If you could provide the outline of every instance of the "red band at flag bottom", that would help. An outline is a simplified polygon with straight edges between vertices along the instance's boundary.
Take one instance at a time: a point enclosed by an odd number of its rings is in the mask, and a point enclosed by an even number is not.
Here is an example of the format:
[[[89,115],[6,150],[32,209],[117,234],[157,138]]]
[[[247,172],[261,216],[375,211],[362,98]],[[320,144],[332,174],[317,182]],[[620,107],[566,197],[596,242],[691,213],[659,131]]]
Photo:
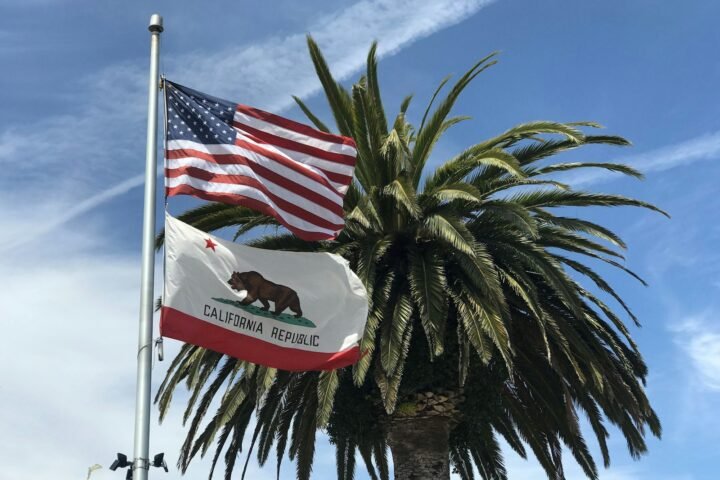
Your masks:
[[[279,346],[250,336],[231,331],[169,307],[163,307],[161,311],[160,329],[161,335],[212,350],[225,353],[231,356],[254,363],[289,371],[331,370],[348,366],[357,362],[360,357],[359,346],[354,346],[341,352],[315,352]]]

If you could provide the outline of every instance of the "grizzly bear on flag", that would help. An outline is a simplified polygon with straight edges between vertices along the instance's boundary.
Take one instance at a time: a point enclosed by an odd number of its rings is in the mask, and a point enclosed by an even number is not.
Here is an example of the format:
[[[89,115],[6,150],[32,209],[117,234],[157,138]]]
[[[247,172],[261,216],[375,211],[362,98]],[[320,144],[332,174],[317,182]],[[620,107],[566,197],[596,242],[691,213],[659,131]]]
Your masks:
[[[240,302],[244,305],[248,305],[259,300],[263,306],[262,309],[266,311],[270,309],[269,301],[273,302],[275,306],[273,314],[277,316],[287,308],[294,312],[297,318],[302,317],[299,298],[296,292],[292,289],[286,286],[274,283],[266,279],[259,273],[255,271],[248,272],[233,272],[228,282],[232,289],[238,291],[246,290],[248,295]]]

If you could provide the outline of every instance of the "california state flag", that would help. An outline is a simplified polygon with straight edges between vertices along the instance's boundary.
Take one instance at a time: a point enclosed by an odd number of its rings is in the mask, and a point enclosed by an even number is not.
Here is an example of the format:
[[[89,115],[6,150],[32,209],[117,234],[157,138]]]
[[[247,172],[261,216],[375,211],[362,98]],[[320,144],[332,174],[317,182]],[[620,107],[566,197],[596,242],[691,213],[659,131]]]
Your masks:
[[[258,364],[291,371],[335,369],[355,363],[359,357],[359,342],[366,322],[368,302],[365,288],[342,257],[327,253],[301,253],[264,250],[222,240],[192,227],[166,214],[165,233],[165,284],[160,326],[161,335],[206,348]]]

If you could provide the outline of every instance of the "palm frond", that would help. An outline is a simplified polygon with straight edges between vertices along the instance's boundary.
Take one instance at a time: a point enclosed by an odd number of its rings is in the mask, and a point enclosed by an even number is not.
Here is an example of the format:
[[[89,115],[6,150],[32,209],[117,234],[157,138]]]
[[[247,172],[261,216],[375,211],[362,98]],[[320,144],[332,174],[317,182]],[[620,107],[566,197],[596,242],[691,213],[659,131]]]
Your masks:
[[[598,168],[620,173],[640,179],[644,178],[643,174],[634,168],[626,165],[613,163],[583,162],[575,162],[569,163],[555,164],[535,169],[532,174],[534,176],[563,171],[573,170],[583,168]]]
[[[653,205],[643,201],[618,195],[608,194],[600,194],[575,191],[540,190],[532,192],[528,192],[516,194],[507,199],[528,208],[542,208],[566,206],[584,207],[587,206],[603,206],[607,207],[618,206],[631,206],[645,208],[660,213],[669,218],[667,213]]]
[[[299,107],[300,107],[303,112],[318,130],[325,132],[330,132],[329,128],[317,117],[313,113],[300,98],[296,96],[291,96]]]
[[[412,299],[419,309],[420,320],[426,335],[430,349],[430,357],[441,355],[444,349],[445,325],[445,320],[447,316],[448,305],[446,292],[447,288],[447,281],[444,270],[443,262],[431,252],[423,251],[414,251],[409,257],[410,261],[408,277]]]
[[[334,79],[326,62],[317,44],[312,37],[308,35],[307,42],[310,55],[318,77],[322,85],[335,120],[338,129],[342,135],[352,137],[354,133],[350,122],[352,107],[346,92],[344,93],[338,82]]]
[[[463,90],[467,87],[469,83],[485,70],[496,63],[494,58],[498,53],[493,53],[480,60],[467,71],[455,84],[450,91],[437,107],[427,122],[423,124],[417,135],[413,151],[412,161],[414,170],[413,173],[413,184],[417,186],[419,182],[422,172],[433,148],[443,130],[443,124]]]
[[[318,390],[317,394],[318,400],[317,425],[320,428],[326,427],[330,415],[335,397],[335,393],[339,385],[338,370],[332,370],[320,372],[318,382]]]

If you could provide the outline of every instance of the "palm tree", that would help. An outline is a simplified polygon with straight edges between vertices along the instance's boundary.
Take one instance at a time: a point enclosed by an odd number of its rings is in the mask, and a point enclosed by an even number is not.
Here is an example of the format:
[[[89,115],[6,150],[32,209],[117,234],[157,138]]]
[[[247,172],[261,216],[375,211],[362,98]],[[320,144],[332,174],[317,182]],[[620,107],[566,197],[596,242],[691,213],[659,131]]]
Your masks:
[[[642,174],[627,166],[612,163],[554,162],[553,155],[587,145],[628,145],[622,137],[585,133],[600,126],[591,122],[559,123],[544,121],[525,123],[470,147],[431,172],[425,167],[442,133],[467,118],[449,116],[462,91],[482,72],[495,63],[495,53],[478,61],[443,95],[449,77],[439,84],[417,128],[406,119],[412,96],[405,98],[391,124],[387,119],[378,84],[375,44],[369,51],[366,74],[348,90],[334,80],[317,45],[308,37],[309,50],[335,121],[337,131],[356,140],[358,156],[355,179],[345,199],[346,227],[336,241],[307,243],[277,229],[275,220],[242,207],[210,203],[185,213],[180,219],[208,232],[234,226],[236,239],[259,227],[263,235],[247,242],[254,247],[295,251],[330,251],[344,256],[366,285],[370,298],[370,311],[361,347],[367,354],[353,367],[334,371],[292,373],[259,366],[186,344],[172,363],[156,398],[162,419],[168,411],[174,391],[184,382],[191,393],[183,417],[189,425],[178,463],[184,472],[194,457],[214,450],[210,477],[224,451],[226,479],[235,468],[252,416],[257,417],[247,458],[255,452],[263,465],[275,447],[278,475],[285,454],[295,461],[297,479],[310,478],[317,430],[324,430],[337,451],[337,478],[352,480],[358,451],[372,479],[389,479],[387,449],[392,452],[395,479],[449,478],[450,466],[464,479],[473,479],[475,468],[483,479],[506,479],[499,438],[525,459],[529,449],[552,479],[564,479],[562,453],[568,450],[589,478],[597,478],[597,467],[580,427],[579,416],[583,412],[598,443],[604,466],[609,466],[607,423],[617,426],[634,458],[646,452],[645,431],[660,437],[661,425],[643,390],[647,368],[617,309],[637,323],[636,317],[607,281],[587,264],[587,260],[604,262],[642,280],[622,264],[623,241],[615,233],[593,222],[565,214],[560,207],[633,206],[659,211],[656,207],[633,198],[575,190],[550,178],[552,173],[587,168],[600,168],[636,177]],[[331,130],[296,97],[299,106],[318,129]],[[602,297],[607,297],[618,306],[609,306]]]

